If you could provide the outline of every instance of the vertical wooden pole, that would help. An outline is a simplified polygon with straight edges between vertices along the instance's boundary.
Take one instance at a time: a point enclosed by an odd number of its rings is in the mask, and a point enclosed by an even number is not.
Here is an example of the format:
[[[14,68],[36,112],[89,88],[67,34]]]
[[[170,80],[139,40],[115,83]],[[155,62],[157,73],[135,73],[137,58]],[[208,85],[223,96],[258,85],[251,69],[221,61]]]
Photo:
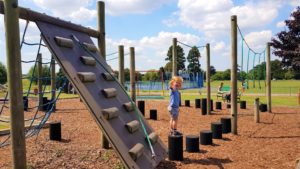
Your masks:
[[[125,83],[124,70],[124,47],[123,45],[119,45],[118,47],[119,59],[119,78],[118,76],[120,84],[124,87],[125,87]]]
[[[98,47],[100,51],[100,55],[105,59],[106,59],[106,50],[105,33],[105,5],[103,1],[99,1],[97,2],[98,16],[98,30],[100,34],[98,38]],[[109,142],[108,140],[103,133],[100,133],[101,137],[101,147],[105,149],[109,149]]]
[[[37,68],[38,87],[38,91],[39,103],[40,108],[39,106],[39,110],[42,110],[43,109],[42,104],[43,106],[43,92],[42,83],[43,81],[42,76],[43,78],[42,71],[42,55],[40,52],[37,57],[38,62],[37,65],[38,70]]]
[[[99,1],[97,2],[98,16],[98,30],[100,34],[98,38],[98,47],[100,51],[101,56],[105,59],[106,59],[106,50],[105,33],[105,3],[103,1]]]
[[[211,113],[211,93],[210,78],[210,45],[208,42],[206,45],[207,61],[206,79],[207,91],[207,115],[210,115]]]
[[[267,109],[270,114],[272,112],[271,101],[272,103],[271,96],[271,70],[270,55],[270,43],[267,43],[267,54],[266,69],[266,74],[267,88],[266,93],[267,91]]]
[[[55,99],[56,95],[56,81],[55,66],[55,60],[53,56],[52,55],[51,62],[51,92],[52,90],[51,100]]]
[[[256,98],[254,104],[254,121],[255,123],[259,123],[260,122],[259,109],[259,98]]]
[[[135,52],[134,47],[130,47],[130,91],[131,97],[134,102],[136,101],[136,97],[135,82]]]
[[[178,75],[177,64],[177,38],[173,38],[172,54],[172,67],[173,73],[172,71],[172,76],[176,76]]]
[[[237,17],[238,16],[235,15],[231,16],[231,58],[231,106],[232,124],[232,133],[236,135],[237,135]]]
[[[21,56],[20,50],[19,23],[19,19],[18,0],[4,0],[4,11],[6,39],[6,52],[7,58],[8,78],[9,104],[10,117],[11,117],[10,125],[11,141],[12,161],[14,169],[26,169],[26,148],[25,144],[24,123],[24,116],[22,82]]]

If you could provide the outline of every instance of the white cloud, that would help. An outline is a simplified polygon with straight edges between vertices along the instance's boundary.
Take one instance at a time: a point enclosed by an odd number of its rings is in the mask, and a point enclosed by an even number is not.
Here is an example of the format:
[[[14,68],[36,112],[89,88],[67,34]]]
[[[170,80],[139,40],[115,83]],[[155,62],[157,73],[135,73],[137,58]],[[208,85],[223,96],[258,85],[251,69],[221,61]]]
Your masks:
[[[106,0],[106,8],[109,14],[113,15],[132,14],[143,14],[148,13],[156,9],[160,8],[160,7],[173,1],[175,0],[155,0],[157,1],[149,0]]]
[[[277,22],[276,27],[281,28],[285,27],[286,25],[284,21],[279,21],[281,22]]]
[[[266,43],[270,41],[272,36],[272,31],[270,30],[262,30],[264,31],[256,32],[252,32],[246,35],[245,34],[245,39],[252,49],[258,52],[261,52],[266,47]]]

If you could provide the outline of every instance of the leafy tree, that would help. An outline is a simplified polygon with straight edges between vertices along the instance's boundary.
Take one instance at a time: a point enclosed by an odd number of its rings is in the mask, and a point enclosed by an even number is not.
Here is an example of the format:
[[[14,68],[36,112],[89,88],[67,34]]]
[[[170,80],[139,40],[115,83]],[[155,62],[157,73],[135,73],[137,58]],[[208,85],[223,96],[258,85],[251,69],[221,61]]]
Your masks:
[[[216,70],[214,66],[210,66],[210,73],[212,77],[216,72]]]
[[[297,7],[297,10],[292,13],[290,19],[284,21],[287,27],[287,30],[279,32],[273,39],[272,37],[272,41],[271,45],[275,48],[274,54],[279,57],[282,58],[282,62],[283,66],[287,68],[291,67],[296,71],[300,71],[300,19],[300,7]]]
[[[187,59],[189,63],[188,66],[188,70],[191,72],[196,73],[200,72],[200,66],[199,59],[201,56],[199,51],[198,48],[194,46],[195,47],[192,47],[188,54],[188,55]]]
[[[51,83],[51,79],[50,70],[48,65],[43,65],[42,68],[42,84],[50,85]],[[33,73],[34,66],[32,66],[29,71],[27,75],[28,75],[29,80],[31,80],[32,77],[33,79],[33,81],[36,85],[38,81],[37,77],[38,75],[38,69],[36,65],[35,72]]]
[[[146,73],[145,74],[142,79],[144,81],[156,81],[160,80],[160,77],[159,72],[150,71]]]
[[[0,84],[5,84],[7,81],[7,71],[5,65],[0,62]]]
[[[185,64],[186,58],[185,59],[184,54],[185,56],[183,48],[179,45],[178,44],[176,48],[177,52],[177,71],[182,70],[186,69],[185,68]],[[169,61],[172,63],[173,58],[172,55],[173,46],[170,46],[168,51],[167,54],[167,58],[164,60]]]
[[[169,63],[168,61],[164,67],[165,71],[170,72],[172,72],[172,63],[170,60]]]

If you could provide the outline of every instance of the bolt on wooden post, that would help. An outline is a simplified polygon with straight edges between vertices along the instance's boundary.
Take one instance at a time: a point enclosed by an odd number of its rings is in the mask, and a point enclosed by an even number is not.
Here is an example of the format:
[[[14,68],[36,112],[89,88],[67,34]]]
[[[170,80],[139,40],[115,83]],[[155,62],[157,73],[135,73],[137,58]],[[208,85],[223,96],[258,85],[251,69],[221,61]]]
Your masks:
[[[12,162],[12,168],[17,169],[26,169],[26,147],[25,143],[24,122],[24,113],[22,92],[22,76],[21,59],[19,30],[19,15],[18,0],[4,0],[4,12],[6,40],[6,46],[7,68],[8,85],[9,97],[10,125],[11,140]]]
[[[234,15],[232,16],[231,17],[231,106],[232,124],[232,134],[238,135],[237,134],[237,17],[238,16]]]

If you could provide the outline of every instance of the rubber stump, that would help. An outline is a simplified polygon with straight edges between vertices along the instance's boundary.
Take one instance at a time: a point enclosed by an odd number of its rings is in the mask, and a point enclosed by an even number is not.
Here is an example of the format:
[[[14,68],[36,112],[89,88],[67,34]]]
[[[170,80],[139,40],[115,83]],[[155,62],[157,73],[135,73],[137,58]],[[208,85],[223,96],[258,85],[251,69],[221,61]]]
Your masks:
[[[246,109],[246,101],[240,101],[240,109]]]
[[[203,98],[201,102],[201,111],[202,115],[206,115],[207,113],[207,99],[205,98]]]
[[[174,135],[176,136],[169,135],[168,138],[168,146],[169,160],[173,160],[182,161],[183,159],[183,136],[181,135]]]
[[[201,131],[200,132],[200,144],[203,145],[212,145],[212,131],[210,130],[203,130]]]
[[[187,135],[186,138],[186,151],[189,152],[199,152],[199,136],[195,135]]]
[[[24,111],[28,111],[28,97],[27,96],[23,96],[23,99]]]
[[[222,108],[222,102],[216,102],[216,109],[221,110]]]
[[[54,122],[50,123],[49,131],[50,135],[50,140],[59,141],[61,141],[61,122]]]
[[[143,115],[144,117],[145,115],[145,101],[141,100],[139,101],[138,102],[138,107],[140,111]]]
[[[267,110],[267,105],[265,104],[260,104],[259,108],[260,112],[266,112]]]
[[[231,117],[223,117],[221,118],[222,128],[222,133],[230,133],[231,131]]]
[[[201,99],[195,99],[195,108],[201,108]]]
[[[213,101],[212,99],[210,104],[211,108],[211,111],[213,111]]]
[[[48,103],[50,101],[46,98],[48,97],[43,97],[42,102],[42,110],[44,111],[48,111],[49,108],[47,107],[50,107]]]
[[[215,139],[222,139],[222,123],[220,122],[212,122],[211,125],[212,137]]]
[[[151,109],[150,112],[150,119],[155,120],[157,120],[157,110],[155,109]]]
[[[227,109],[231,108],[231,104],[227,103],[226,107]]]
[[[185,100],[185,105],[186,107],[190,107],[190,100]]]

